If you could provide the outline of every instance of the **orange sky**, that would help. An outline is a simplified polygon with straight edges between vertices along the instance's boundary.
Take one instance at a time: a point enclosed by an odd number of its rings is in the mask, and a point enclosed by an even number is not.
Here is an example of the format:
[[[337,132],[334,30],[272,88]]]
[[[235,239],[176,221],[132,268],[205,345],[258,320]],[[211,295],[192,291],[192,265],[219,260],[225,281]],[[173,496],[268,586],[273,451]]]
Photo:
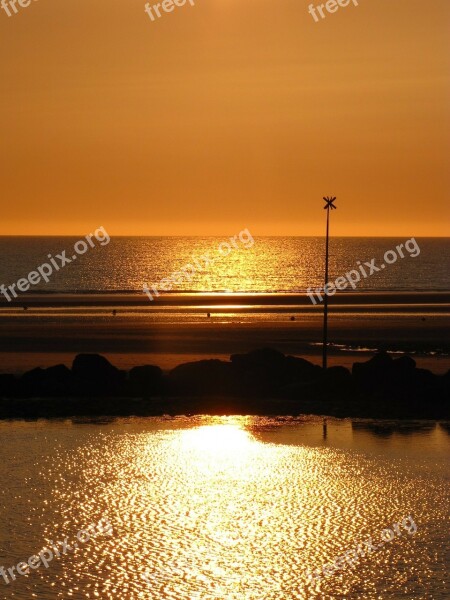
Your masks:
[[[333,235],[448,235],[450,216],[448,189],[449,42],[450,0],[361,0],[316,23],[307,11],[309,0],[198,0],[152,22],[144,11],[145,0],[38,0],[11,17],[0,10],[0,132],[2,211],[0,234],[83,234],[102,224],[110,234],[159,235],[236,233],[246,226],[255,234],[322,235],[324,224],[321,196],[337,195],[339,211],[333,214]]]

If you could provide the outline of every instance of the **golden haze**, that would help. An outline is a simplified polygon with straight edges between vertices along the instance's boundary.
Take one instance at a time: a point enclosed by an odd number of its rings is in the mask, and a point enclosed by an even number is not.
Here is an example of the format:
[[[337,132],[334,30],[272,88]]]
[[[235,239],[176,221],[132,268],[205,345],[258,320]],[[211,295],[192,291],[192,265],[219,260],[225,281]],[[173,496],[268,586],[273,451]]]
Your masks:
[[[361,0],[359,6],[340,11],[316,24],[307,11],[308,1],[228,0],[198,1],[193,9],[176,11],[153,23],[144,12],[144,0],[98,0],[90,2],[48,0],[35,3],[12,18],[0,13],[0,116],[3,207],[0,234],[82,234],[102,224],[111,235],[200,235],[234,233],[248,226],[254,235],[314,235],[323,233],[322,195],[337,195],[340,211],[333,220],[333,235],[447,235],[449,211],[447,197],[448,53],[447,29],[450,13],[449,0]]]

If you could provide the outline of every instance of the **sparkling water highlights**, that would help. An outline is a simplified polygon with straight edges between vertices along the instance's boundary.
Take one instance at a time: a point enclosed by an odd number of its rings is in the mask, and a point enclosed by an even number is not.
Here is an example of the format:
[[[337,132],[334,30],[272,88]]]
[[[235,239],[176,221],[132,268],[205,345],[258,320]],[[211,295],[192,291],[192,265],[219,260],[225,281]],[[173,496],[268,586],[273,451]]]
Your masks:
[[[219,252],[222,243],[230,242],[229,238],[223,237],[112,237],[108,245],[95,247],[62,270],[53,274],[49,283],[42,282],[32,288],[32,293],[136,292],[142,294],[143,285],[155,286],[163,293],[159,283],[187,265],[199,266],[189,270],[190,277],[177,277],[178,282],[172,286],[170,293],[199,292],[300,292],[323,285],[324,261],[324,237],[254,237],[254,244],[240,242],[226,255]],[[358,291],[371,290],[450,290],[449,239],[417,238],[422,252],[413,258],[405,251],[404,258],[358,283]],[[53,255],[72,248],[79,238],[51,237],[24,238],[18,237],[0,237],[0,282],[9,285],[48,260],[48,253]],[[330,243],[329,275],[331,281],[358,267],[356,262],[376,259],[377,266],[383,262],[383,254],[408,238],[333,238]],[[215,260],[204,260],[205,255]]]
[[[75,599],[244,600],[423,598],[438,600],[450,597],[445,582],[449,509],[448,467],[449,429],[445,425],[423,422],[409,424],[329,420],[325,424],[319,418],[275,419],[244,417],[185,417],[176,419],[152,418],[97,422],[1,423],[0,473],[0,566],[7,568],[31,557],[52,540],[74,539],[80,529],[105,517],[112,523],[113,535],[99,536],[58,559],[7,585],[0,577],[0,598]],[[308,571],[321,568],[368,538],[378,539],[382,530],[410,515],[418,526],[415,535],[404,533],[385,546],[361,558],[356,564],[312,582],[308,578]]]

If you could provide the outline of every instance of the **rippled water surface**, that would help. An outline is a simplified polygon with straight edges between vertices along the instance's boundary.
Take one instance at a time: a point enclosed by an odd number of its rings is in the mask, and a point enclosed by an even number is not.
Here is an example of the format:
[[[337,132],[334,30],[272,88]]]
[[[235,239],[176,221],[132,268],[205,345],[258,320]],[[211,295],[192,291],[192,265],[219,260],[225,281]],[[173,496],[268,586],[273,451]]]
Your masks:
[[[423,422],[405,424],[330,420],[325,424],[318,418],[291,419],[194,417],[171,419],[134,419],[105,422],[0,423],[0,565],[6,570],[65,537],[72,548],[49,562],[7,584],[0,574],[0,599],[187,599],[261,600],[304,599],[445,599],[450,597],[446,576],[449,559],[449,426]],[[371,537],[373,549],[327,574],[321,569]],[[399,525],[391,543],[384,540],[381,532],[410,516],[418,531]],[[91,537],[77,533],[102,519],[111,524]],[[311,570],[321,574],[316,580],[307,576]]]
[[[142,293],[143,285],[177,293],[190,291],[237,292],[297,292],[322,285],[324,268],[324,241],[322,237],[250,237],[245,235],[229,248],[230,239],[226,237],[181,237],[137,238],[115,237],[106,245],[98,244],[52,275],[48,283],[42,281],[32,288],[32,292],[75,292],[136,291]],[[404,258],[358,282],[358,290],[450,290],[449,238],[422,238],[417,240],[420,253],[409,243],[410,251],[404,251]],[[0,282],[9,285],[48,261],[48,254],[55,256],[64,250],[70,258],[79,238],[35,237],[0,237]],[[330,281],[359,266],[357,261],[365,262],[374,259],[376,265],[381,266],[385,252],[396,248],[398,244],[407,242],[405,238],[333,238],[330,243]],[[187,276],[175,276],[176,282],[168,286],[160,282],[190,265]]]

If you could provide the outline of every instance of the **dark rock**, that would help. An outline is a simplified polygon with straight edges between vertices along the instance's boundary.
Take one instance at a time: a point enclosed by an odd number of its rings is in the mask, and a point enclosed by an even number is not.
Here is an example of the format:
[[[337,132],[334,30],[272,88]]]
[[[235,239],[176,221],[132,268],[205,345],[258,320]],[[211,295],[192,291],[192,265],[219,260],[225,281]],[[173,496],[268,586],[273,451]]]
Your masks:
[[[291,356],[287,356],[286,361],[288,377],[294,381],[303,382],[309,382],[316,381],[322,377],[323,371],[321,367],[312,363],[305,359]]]
[[[271,348],[261,349],[244,354],[235,354],[231,356],[232,366],[243,392],[253,395],[267,396],[272,395],[282,388],[294,383],[302,383],[317,380],[322,372],[321,368],[304,359],[285,355]]]
[[[352,381],[352,376],[350,372],[347,368],[340,366],[334,366],[328,368],[324,374],[325,382],[332,385],[334,384],[339,385],[344,384],[348,384]]]
[[[411,385],[415,387],[417,386],[425,388],[426,387],[433,387],[439,380],[438,376],[437,376],[430,371],[426,369],[415,369],[412,379],[410,382]]]
[[[36,368],[26,372],[21,376],[21,381],[23,384],[40,385],[44,381],[45,377],[45,370],[41,368]]]
[[[122,390],[122,385],[124,381],[124,374],[111,364],[105,357],[95,354],[80,354],[75,357],[72,368],[72,372],[76,382],[76,386],[78,393],[102,396],[109,394],[120,394]]]
[[[148,384],[157,383],[161,379],[162,375],[162,371],[160,367],[151,365],[145,365],[132,368],[129,373],[129,378],[132,382],[145,385]]]
[[[211,394],[218,395],[228,393],[232,393],[236,390],[230,363],[215,359],[211,359],[182,364],[176,367],[169,373],[168,378],[169,390],[173,393],[184,395],[189,394],[198,395]]]
[[[403,355],[393,361],[393,367],[395,371],[400,372],[407,373],[411,373],[416,367],[416,361],[408,355]]]
[[[18,380],[14,375],[10,374],[0,374],[0,397],[12,397],[17,395],[18,391]]]
[[[132,395],[143,395],[147,396],[161,392],[162,376],[162,370],[157,366],[145,365],[132,368],[129,373],[129,388]]]
[[[70,395],[72,388],[72,376],[71,372],[66,366],[61,364],[46,369],[36,368],[30,371],[24,373],[20,379],[19,391],[19,395],[23,397],[50,397],[56,395]]]
[[[393,368],[393,361],[390,355],[385,352],[381,352],[372,357],[369,361],[362,363],[354,363],[352,369],[352,374],[355,381],[362,389],[369,390],[379,389],[388,383],[391,379]]]
[[[442,380],[429,371],[417,368],[414,360],[408,356],[403,356],[394,360],[384,353],[380,353],[365,363],[354,363],[353,368],[353,377],[356,385],[360,391],[366,395],[368,399],[376,400],[379,407],[383,406],[385,411],[411,412],[411,414],[420,414],[420,408],[424,403],[439,404],[442,394]]]
[[[447,401],[450,400],[450,370],[445,374],[440,377],[440,386],[444,394]]]
[[[278,394],[281,398],[288,398],[299,402],[317,400],[321,399],[324,394],[322,383],[317,381],[312,382],[294,382],[281,387]]]
[[[352,370],[353,375],[368,374],[372,374],[383,373],[392,369],[393,360],[390,355],[383,351],[376,354],[370,359],[368,361],[361,363],[354,363]]]
[[[235,354],[231,355],[230,360],[234,366],[244,368],[250,368],[256,366],[262,366],[276,369],[282,367],[285,363],[286,356],[279,351],[269,348],[265,348],[252,351],[246,354]]]
[[[43,396],[45,392],[45,373],[44,369],[40,368],[35,368],[30,371],[26,372],[21,376],[20,381],[20,395],[26,397],[37,396],[35,397]]]
[[[282,387],[280,391],[281,397],[295,399],[300,403],[304,410],[309,411],[320,405],[322,406],[322,412],[339,400],[344,399],[348,403],[354,396],[355,388],[350,371],[343,367],[338,366],[328,368],[325,372],[319,366],[317,371],[310,372],[315,376],[302,381],[297,381]],[[304,402],[313,403],[309,406],[305,407]]]
[[[95,354],[79,354],[74,359],[72,367],[72,373],[80,379],[95,381],[99,378],[111,377],[116,378],[120,371],[115,367],[103,356]]]
[[[74,390],[73,388],[74,378],[72,373],[69,368],[62,364],[59,364],[46,369],[44,373],[44,378],[43,385],[45,394],[51,396],[68,395],[72,395]]]
[[[68,383],[71,380],[72,376],[71,370],[63,364],[59,364],[45,369],[45,378],[50,379],[64,383]]]
[[[418,418],[445,419],[449,416],[448,401],[450,397],[450,371],[440,376],[416,367],[415,361],[406,355],[394,360],[387,353],[379,353],[366,363],[354,363],[352,373],[342,367],[334,367],[324,370],[304,359],[285,355],[273,349],[268,348],[231,356],[231,362],[216,360],[204,360],[180,365],[164,377],[160,368],[149,365],[132,368],[129,374],[116,368],[103,356],[83,353],[75,358],[72,371],[62,364],[46,369],[33,369],[18,379],[11,375],[0,375],[0,418],[81,415],[125,415],[202,413],[213,414],[309,414],[388,418]]]

